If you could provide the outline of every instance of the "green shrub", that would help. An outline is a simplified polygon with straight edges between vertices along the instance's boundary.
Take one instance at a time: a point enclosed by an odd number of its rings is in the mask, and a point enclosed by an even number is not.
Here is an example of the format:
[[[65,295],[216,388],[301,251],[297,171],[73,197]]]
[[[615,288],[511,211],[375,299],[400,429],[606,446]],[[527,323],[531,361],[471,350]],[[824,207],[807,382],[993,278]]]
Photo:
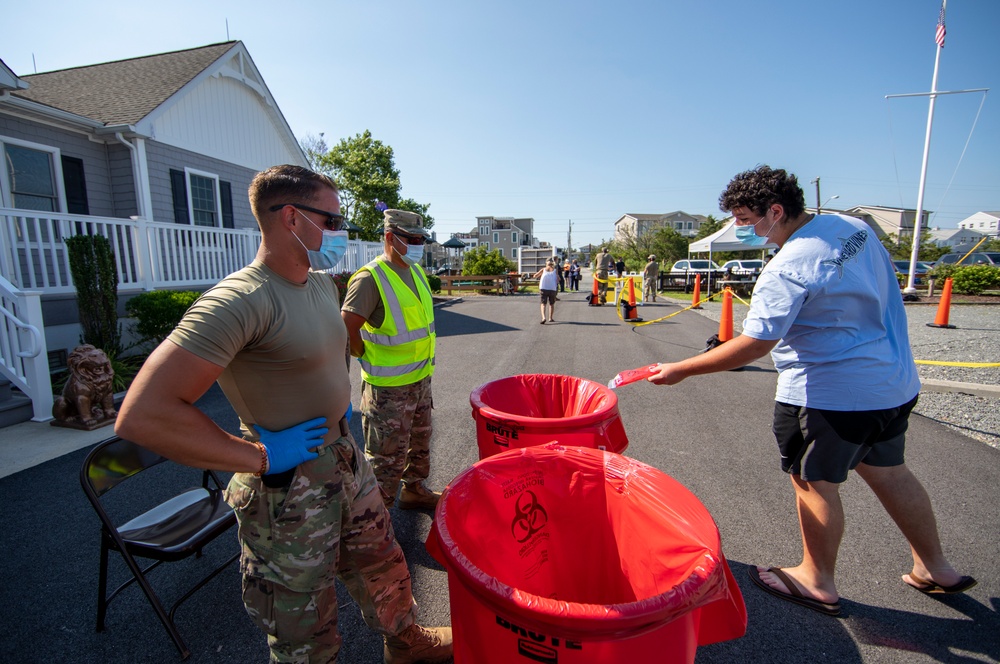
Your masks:
[[[121,328],[118,321],[117,308],[117,296],[118,276],[111,245],[105,237],[97,235],[75,235],[66,239],[70,271],[77,294],[79,318],[82,329],[82,343],[93,345],[110,356],[121,354]]]
[[[952,264],[938,264],[928,274],[928,276],[935,279],[939,287],[943,286],[944,280],[949,277],[952,277],[959,266]]]
[[[516,269],[516,264],[504,258],[498,249],[487,250],[485,246],[481,246],[465,251],[462,274],[478,276],[505,274]]]
[[[441,286],[442,282],[439,276],[435,275],[427,275],[429,285],[433,293],[439,293],[441,290]]]
[[[1000,268],[987,265],[970,265],[957,268],[952,276],[954,292],[971,295],[979,295],[988,289],[1000,287]]]
[[[160,290],[138,294],[126,303],[126,313],[137,320],[131,328],[138,338],[140,344],[149,343],[155,346],[164,340],[177,325],[191,304],[200,296],[200,292]]]

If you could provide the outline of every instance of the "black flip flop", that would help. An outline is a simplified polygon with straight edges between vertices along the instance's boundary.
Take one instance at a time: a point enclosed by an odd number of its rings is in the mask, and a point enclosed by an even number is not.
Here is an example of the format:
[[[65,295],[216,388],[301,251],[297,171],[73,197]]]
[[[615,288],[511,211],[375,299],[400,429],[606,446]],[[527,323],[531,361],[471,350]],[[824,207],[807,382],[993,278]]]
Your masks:
[[[977,585],[977,581],[971,576],[962,576],[958,582],[950,586],[942,586],[932,581],[920,577],[911,573],[909,575],[912,580],[921,584],[921,586],[917,586],[907,583],[912,588],[924,594],[955,594],[962,593],[972,588]]]
[[[791,593],[784,593],[766,584],[760,577],[760,573],[754,565],[748,568],[749,575],[754,584],[771,595],[830,616],[839,616],[841,609],[839,603],[826,603],[803,595],[793,580],[789,577],[779,567],[772,567],[767,570],[776,575]]]

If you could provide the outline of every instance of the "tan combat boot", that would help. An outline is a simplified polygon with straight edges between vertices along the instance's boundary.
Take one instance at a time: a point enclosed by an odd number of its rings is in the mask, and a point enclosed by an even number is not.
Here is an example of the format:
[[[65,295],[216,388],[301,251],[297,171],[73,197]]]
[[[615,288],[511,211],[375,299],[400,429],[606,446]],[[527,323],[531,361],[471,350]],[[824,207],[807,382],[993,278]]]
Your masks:
[[[433,510],[436,506],[440,498],[440,494],[429,489],[421,482],[413,484],[403,484],[399,498],[396,504],[400,509],[428,509]]]
[[[431,664],[446,661],[452,657],[452,627],[425,628],[414,624],[395,637],[385,637],[384,656],[384,664],[415,664],[422,663]]]

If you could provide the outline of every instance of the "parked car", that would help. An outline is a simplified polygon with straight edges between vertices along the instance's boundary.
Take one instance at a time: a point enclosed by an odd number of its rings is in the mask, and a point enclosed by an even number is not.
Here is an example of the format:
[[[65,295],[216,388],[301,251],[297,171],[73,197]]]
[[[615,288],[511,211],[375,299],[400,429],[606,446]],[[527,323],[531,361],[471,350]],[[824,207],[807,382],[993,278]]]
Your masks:
[[[442,275],[446,275],[450,274],[450,265],[446,264],[436,269],[433,274],[440,276]]]
[[[731,260],[722,265],[721,269],[725,272],[731,274],[735,277],[752,277],[758,275],[765,265],[763,260],[758,259],[756,260]]]
[[[914,285],[919,285],[923,283],[927,274],[933,267],[927,263],[919,261],[915,264]],[[910,260],[894,260],[893,263],[896,273],[908,276],[910,267]]]
[[[972,265],[983,264],[995,266],[1000,266],[1000,252],[975,252],[970,254],[959,265]],[[966,253],[948,253],[939,258],[935,265],[952,264],[958,263]]]
[[[693,260],[682,260],[675,262],[670,271],[670,276],[681,276],[700,273],[704,275],[711,273],[715,275],[722,274],[723,270],[713,261],[701,259]]]

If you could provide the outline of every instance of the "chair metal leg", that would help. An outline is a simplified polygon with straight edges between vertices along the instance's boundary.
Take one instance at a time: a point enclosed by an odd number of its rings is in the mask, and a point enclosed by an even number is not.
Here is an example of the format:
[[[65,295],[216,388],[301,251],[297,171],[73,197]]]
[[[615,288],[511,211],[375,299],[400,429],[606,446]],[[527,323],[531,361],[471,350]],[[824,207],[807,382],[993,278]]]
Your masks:
[[[96,631],[101,633],[104,629],[104,623],[107,607],[107,600],[106,595],[107,587],[108,565],[108,546],[105,537],[102,532],[100,558],[99,577],[99,581],[96,626]]]
[[[173,622],[166,612],[133,556],[126,551],[122,551],[123,557],[136,580],[142,589],[164,627],[168,632],[175,645],[179,651],[182,659],[187,659],[190,653]]]

